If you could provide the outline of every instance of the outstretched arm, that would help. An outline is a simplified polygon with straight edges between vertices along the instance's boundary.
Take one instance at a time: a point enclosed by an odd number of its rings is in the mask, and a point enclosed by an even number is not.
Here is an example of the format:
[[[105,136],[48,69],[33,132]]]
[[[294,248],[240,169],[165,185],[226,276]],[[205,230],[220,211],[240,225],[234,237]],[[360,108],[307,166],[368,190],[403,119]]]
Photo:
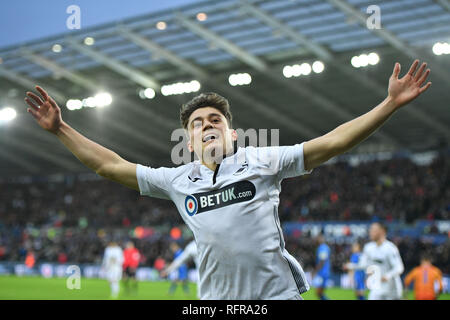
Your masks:
[[[417,70],[420,61],[416,60],[411,66],[408,72],[403,78],[398,78],[401,66],[398,62],[395,65],[393,73],[389,80],[388,96],[384,101],[367,113],[355,119],[341,125],[332,131],[324,135],[304,143],[304,154],[305,170],[313,169],[333,157],[346,152],[364,140],[368,137],[388,120],[392,114],[427,90],[431,85],[431,81],[423,86],[430,72],[428,68],[425,72],[426,62]]]
[[[355,263],[349,262],[345,264],[344,263],[343,269],[346,270],[364,270],[364,271],[368,268],[369,264],[369,261],[368,256],[366,252],[366,250],[364,250],[361,255],[358,262],[359,263]]]
[[[172,262],[168,267],[161,272],[161,275],[164,277],[176,270],[183,264],[188,262],[190,260],[196,258],[189,252],[187,252],[186,250],[174,260]]]
[[[136,174],[136,164],[128,162],[112,151],[88,139],[75,130],[62,120],[60,108],[52,98],[40,86],[35,87],[41,95],[41,97],[31,92],[27,92],[27,98],[24,99],[30,107],[27,110],[35,119],[40,126],[47,131],[55,135],[81,162],[101,176],[120,183],[135,190],[139,190]]]

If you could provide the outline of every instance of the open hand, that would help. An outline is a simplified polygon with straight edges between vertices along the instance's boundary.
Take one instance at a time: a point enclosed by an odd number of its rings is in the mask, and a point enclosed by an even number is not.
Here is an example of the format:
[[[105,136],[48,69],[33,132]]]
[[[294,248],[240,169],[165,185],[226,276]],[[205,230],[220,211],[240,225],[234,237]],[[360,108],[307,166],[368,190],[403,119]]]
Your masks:
[[[397,108],[399,108],[413,100],[428,89],[431,85],[430,81],[426,85],[422,86],[430,73],[430,69],[428,69],[424,72],[427,64],[423,63],[417,71],[419,60],[415,60],[411,66],[407,74],[403,78],[399,79],[399,75],[401,67],[400,63],[396,63],[394,69],[393,73],[389,81],[389,96]]]
[[[27,96],[25,99],[26,103],[32,108],[27,108],[27,112],[31,113],[41,127],[46,130],[52,133],[56,134],[62,122],[61,110],[54,100],[49,96],[45,90],[38,86],[36,86],[37,91],[41,94],[42,98],[35,94],[31,92],[27,92]]]

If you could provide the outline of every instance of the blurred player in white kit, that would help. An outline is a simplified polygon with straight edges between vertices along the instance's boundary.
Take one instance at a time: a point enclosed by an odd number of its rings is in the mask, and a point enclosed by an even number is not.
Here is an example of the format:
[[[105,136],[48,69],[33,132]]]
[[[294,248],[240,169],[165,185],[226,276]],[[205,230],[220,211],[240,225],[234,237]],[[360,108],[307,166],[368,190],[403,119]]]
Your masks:
[[[400,277],[404,270],[404,266],[397,247],[390,241],[386,239],[387,228],[382,224],[377,222],[370,226],[369,234],[372,241],[365,245],[358,264],[348,263],[344,267],[350,270],[366,270],[367,277],[367,286],[370,291],[368,298],[370,300],[394,300],[401,299],[403,292],[402,283]]]
[[[114,242],[110,242],[106,248],[105,251],[102,266],[102,268],[105,272],[106,278],[110,284],[111,294],[111,298],[118,298],[120,290],[120,281],[122,277],[122,267],[124,259],[123,252],[122,248],[118,244]]]

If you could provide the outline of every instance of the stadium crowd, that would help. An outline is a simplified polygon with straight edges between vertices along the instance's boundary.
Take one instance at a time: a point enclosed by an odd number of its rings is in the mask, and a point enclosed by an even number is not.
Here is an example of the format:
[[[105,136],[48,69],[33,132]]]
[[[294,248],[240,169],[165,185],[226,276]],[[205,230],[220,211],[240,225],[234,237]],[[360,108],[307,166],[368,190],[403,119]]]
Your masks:
[[[107,242],[113,239],[122,243],[131,238],[135,239],[136,246],[142,254],[141,265],[152,266],[162,259],[171,261],[171,254],[168,248],[171,241],[170,230],[178,225],[184,230],[181,240],[191,236],[172,202],[140,196],[137,192],[93,175],[67,175],[48,177],[31,182],[26,179],[0,180],[0,261],[24,261],[27,252],[33,252],[37,261],[100,263]],[[281,222],[295,221],[299,222],[318,221],[371,221],[378,220],[411,223],[419,219],[432,220],[450,220],[450,191],[449,156],[441,154],[429,165],[418,165],[406,158],[366,162],[354,167],[347,161],[322,166],[309,175],[283,181],[279,212]],[[418,264],[421,252],[426,251],[432,254],[435,263],[445,274],[450,274],[449,258],[450,240],[435,246],[425,239],[401,238],[392,239],[398,246],[407,270]],[[286,247],[304,266],[306,270],[313,268],[315,261],[315,249],[317,245],[308,234],[295,237],[286,237]],[[329,243],[332,248],[333,272],[342,272],[341,266],[350,256],[349,244]],[[146,227],[145,235],[135,235],[138,226]]]

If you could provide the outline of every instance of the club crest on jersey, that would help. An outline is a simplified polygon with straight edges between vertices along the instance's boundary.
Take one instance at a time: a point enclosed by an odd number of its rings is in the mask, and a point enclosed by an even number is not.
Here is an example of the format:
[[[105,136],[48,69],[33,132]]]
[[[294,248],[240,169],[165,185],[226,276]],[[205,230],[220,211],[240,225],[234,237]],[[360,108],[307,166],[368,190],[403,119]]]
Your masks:
[[[195,215],[197,213],[198,209],[198,205],[197,201],[195,197],[189,195],[189,196],[186,197],[185,202],[185,208],[187,213],[191,216]]]
[[[241,174],[247,171],[248,169],[248,164],[249,163],[245,162],[240,169],[239,169],[232,175],[235,175],[236,176]]]
[[[223,187],[219,189],[201,193],[186,196],[185,201],[185,209],[189,216],[193,216],[200,213],[234,204],[236,203],[248,201],[254,198],[256,191],[255,185],[251,181],[244,180]]]

